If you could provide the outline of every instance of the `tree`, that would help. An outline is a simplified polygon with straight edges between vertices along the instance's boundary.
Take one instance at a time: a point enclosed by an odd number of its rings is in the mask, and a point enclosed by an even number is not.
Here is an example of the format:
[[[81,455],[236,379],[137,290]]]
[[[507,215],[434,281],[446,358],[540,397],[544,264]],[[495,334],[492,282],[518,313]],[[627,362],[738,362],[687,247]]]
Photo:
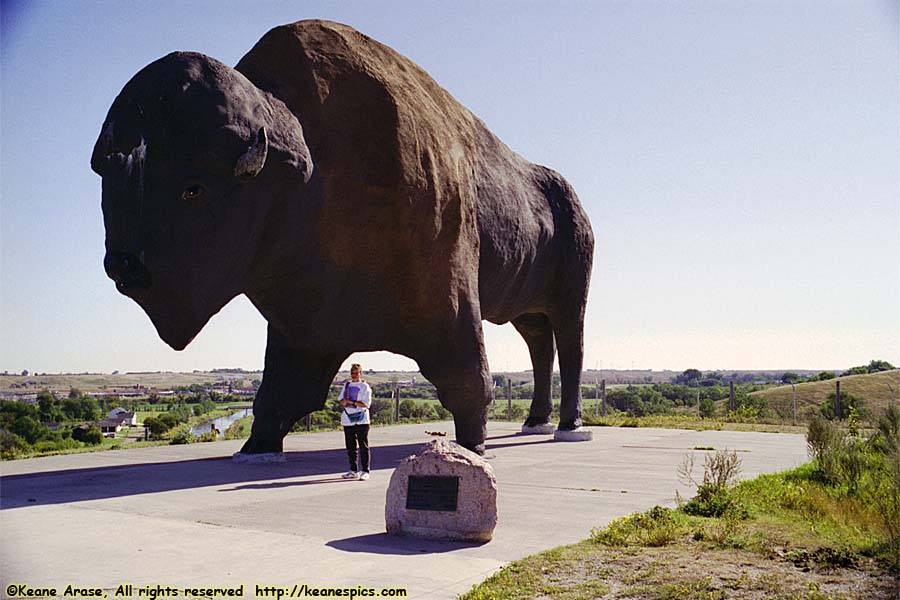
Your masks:
[[[781,382],[787,384],[795,383],[801,378],[797,373],[791,372],[785,372],[781,377]]]
[[[104,437],[100,429],[96,426],[92,426],[83,434],[82,439],[83,442],[90,445],[98,445],[102,443]]]
[[[840,400],[841,412],[841,419],[846,418],[849,414],[851,408],[859,414],[868,414],[864,406],[864,400],[858,396],[842,391]],[[836,402],[836,392],[829,393],[826,400],[820,407],[820,415],[829,420],[833,420],[837,417],[835,408]]]
[[[811,376],[810,381],[818,380],[819,381],[824,381],[836,378],[834,372],[823,371],[816,375],[814,380]]]
[[[699,408],[700,416],[704,418],[709,418],[715,415],[715,405],[714,401],[710,398],[705,398],[701,400]]]
[[[416,411],[416,404],[414,400],[406,398],[408,399],[402,399],[399,405],[399,414],[402,419],[410,419],[415,417]]]
[[[884,371],[891,370],[895,369],[895,367],[886,361],[880,360],[871,360],[867,368],[868,373],[872,373]]]
[[[687,385],[696,385],[703,377],[702,372],[697,369],[692,368],[686,370],[675,378],[675,383]]]
[[[33,444],[47,434],[49,434],[49,429],[43,425],[34,418],[30,416],[19,416],[13,423],[9,429],[11,433],[18,435],[30,444]]]
[[[153,438],[158,438],[168,431],[170,428],[156,417],[152,416],[149,416],[144,419],[144,426]]]
[[[869,373],[867,366],[857,366],[849,369],[840,374],[841,376],[862,375]]]

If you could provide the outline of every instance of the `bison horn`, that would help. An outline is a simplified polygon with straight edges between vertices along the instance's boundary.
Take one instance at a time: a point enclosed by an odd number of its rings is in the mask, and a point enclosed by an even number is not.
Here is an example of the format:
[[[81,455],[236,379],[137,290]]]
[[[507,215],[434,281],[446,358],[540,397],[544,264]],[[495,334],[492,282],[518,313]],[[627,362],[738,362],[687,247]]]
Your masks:
[[[261,127],[257,132],[254,142],[243,155],[239,157],[236,163],[234,171],[235,176],[241,179],[250,179],[258,175],[262,169],[266,161],[268,146],[268,141],[265,127]]]

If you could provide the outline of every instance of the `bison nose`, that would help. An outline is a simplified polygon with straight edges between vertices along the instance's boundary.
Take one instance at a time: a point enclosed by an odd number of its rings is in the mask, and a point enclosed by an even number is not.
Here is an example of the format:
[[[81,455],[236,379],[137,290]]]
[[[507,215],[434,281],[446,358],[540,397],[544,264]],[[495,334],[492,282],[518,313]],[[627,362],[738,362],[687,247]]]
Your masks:
[[[136,290],[145,290],[149,288],[150,282],[149,273],[140,260],[134,254],[118,252],[107,252],[104,259],[104,267],[107,274],[116,284],[117,288],[121,291]]]

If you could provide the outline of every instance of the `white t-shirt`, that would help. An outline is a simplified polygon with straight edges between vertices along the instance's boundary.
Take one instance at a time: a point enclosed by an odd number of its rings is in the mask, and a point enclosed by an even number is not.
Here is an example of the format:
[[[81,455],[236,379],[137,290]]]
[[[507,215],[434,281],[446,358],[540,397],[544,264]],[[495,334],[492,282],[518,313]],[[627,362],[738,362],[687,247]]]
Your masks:
[[[340,392],[339,399],[347,397],[352,400],[365,404],[365,408],[361,408],[353,406],[344,407],[341,413],[341,426],[349,426],[370,424],[369,406],[371,405],[371,388],[365,381],[355,382],[349,381],[345,383]]]

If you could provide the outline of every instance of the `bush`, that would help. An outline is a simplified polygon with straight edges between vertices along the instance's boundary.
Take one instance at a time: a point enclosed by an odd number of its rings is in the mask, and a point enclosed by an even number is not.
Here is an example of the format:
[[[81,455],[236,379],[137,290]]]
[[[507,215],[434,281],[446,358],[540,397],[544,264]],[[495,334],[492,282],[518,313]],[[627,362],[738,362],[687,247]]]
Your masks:
[[[224,436],[226,440],[242,439],[249,436],[249,432],[245,432],[245,427],[242,421],[239,420],[232,423],[225,431]]]
[[[435,409],[438,420],[447,420],[453,418],[452,412],[448,409],[441,405],[436,405]]]
[[[391,423],[393,419],[393,402],[388,398],[379,398],[377,397],[372,399],[372,402],[370,406],[370,419],[372,423],[383,424]]]
[[[85,444],[92,445],[97,445],[101,444],[104,438],[103,434],[99,428],[95,426],[91,426],[82,436],[82,440]]]
[[[38,453],[44,453],[61,451],[83,447],[82,444],[70,438],[60,438],[62,439],[44,440],[38,442],[33,446],[33,450]]]
[[[687,514],[706,517],[719,517],[728,514],[747,518],[748,512],[738,501],[730,489],[738,480],[741,470],[740,462],[736,452],[725,449],[714,454],[706,454],[702,481],[698,483],[693,477],[694,454],[686,455],[678,469],[678,478],[683,484],[694,484],[697,488],[694,498],[680,505],[681,510]]]
[[[815,478],[827,485],[842,488],[851,495],[856,495],[860,481],[872,462],[872,444],[865,442],[856,435],[846,435],[830,421],[816,417],[809,422],[807,434],[807,445],[810,456],[815,460]]]
[[[712,418],[715,414],[715,402],[710,398],[705,398],[700,402],[699,411],[701,418]]]
[[[26,456],[30,450],[30,446],[22,437],[0,428],[0,457],[4,460],[12,460]]]
[[[656,547],[666,545],[675,541],[683,529],[674,511],[657,505],[645,513],[633,513],[628,516],[613,520],[605,528],[592,530],[590,539],[595,543],[611,546],[620,546],[635,545]]]
[[[853,410],[859,415],[866,415],[867,413],[864,407],[864,403],[863,398],[844,392],[841,395],[841,412],[840,419],[847,418]],[[837,417],[835,408],[836,402],[836,392],[831,392],[824,403],[820,406],[820,412],[821,416],[832,421]]]
[[[191,433],[189,427],[184,425],[177,428],[172,436],[170,443],[172,445],[180,445],[193,443],[196,439]]]
[[[741,506],[735,497],[730,488],[718,486],[711,484],[702,484],[692,499],[682,505],[681,509],[684,513],[695,516],[708,517],[721,517],[727,514],[740,516],[740,518],[747,518],[749,514],[745,507]]]

